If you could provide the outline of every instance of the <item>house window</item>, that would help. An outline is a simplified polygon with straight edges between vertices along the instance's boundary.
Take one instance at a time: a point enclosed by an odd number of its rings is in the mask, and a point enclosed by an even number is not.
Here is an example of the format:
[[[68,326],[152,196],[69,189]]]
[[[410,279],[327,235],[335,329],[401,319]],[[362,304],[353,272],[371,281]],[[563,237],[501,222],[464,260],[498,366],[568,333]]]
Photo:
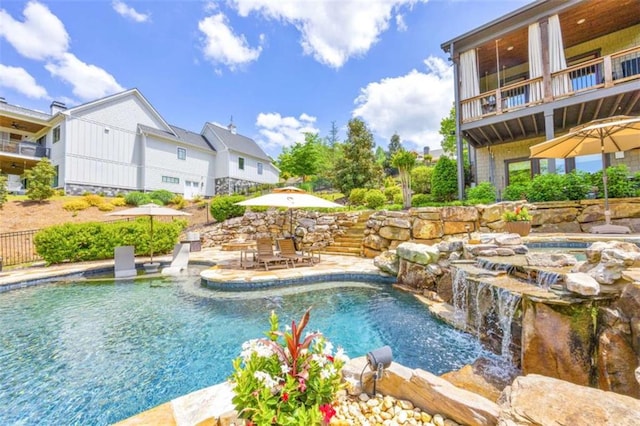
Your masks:
[[[162,176],[162,182],[164,183],[179,184],[179,178],[175,177],[166,176]]]
[[[245,164],[245,159],[241,157],[239,157],[238,160],[238,166],[239,170],[244,170]]]
[[[55,143],[59,141],[60,139],[60,128],[59,126],[53,129],[53,143]]]
[[[46,135],[45,135],[41,137],[37,140],[37,143],[42,146],[45,146],[46,144]]]
[[[532,174],[531,169],[531,161],[528,159],[516,159],[512,160],[505,161],[506,173],[506,185],[520,184],[524,184],[528,183],[531,179]]]
[[[257,173],[260,175],[264,174],[263,173],[263,163],[259,162],[257,164]]]
[[[186,156],[187,152],[185,148],[182,148],[178,147],[177,150],[177,158],[180,160],[186,160]]]
[[[55,175],[52,182],[52,187],[56,188],[59,184],[59,167],[58,165],[54,166],[55,174]]]

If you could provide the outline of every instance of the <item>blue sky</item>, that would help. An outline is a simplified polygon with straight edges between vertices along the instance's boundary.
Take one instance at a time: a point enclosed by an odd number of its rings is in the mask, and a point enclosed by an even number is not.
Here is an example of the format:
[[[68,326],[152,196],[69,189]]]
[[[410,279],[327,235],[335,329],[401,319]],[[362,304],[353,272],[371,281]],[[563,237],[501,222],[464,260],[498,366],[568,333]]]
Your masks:
[[[206,121],[227,125],[232,116],[240,134],[253,138],[274,158],[283,148],[303,139],[302,132],[311,131],[327,137],[333,121],[340,130],[339,139],[344,140],[347,121],[356,116],[364,119],[379,145],[386,149],[392,133],[397,132],[408,149],[440,148],[439,121],[447,114],[453,100],[453,72],[440,44],[528,3],[523,0],[327,0],[125,1],[1,0],[0,5],[0,95],[12,104],[48,112],[50,101],[57,100],[73,106],[134,87],[138,88],[169,124],[199,132]]]

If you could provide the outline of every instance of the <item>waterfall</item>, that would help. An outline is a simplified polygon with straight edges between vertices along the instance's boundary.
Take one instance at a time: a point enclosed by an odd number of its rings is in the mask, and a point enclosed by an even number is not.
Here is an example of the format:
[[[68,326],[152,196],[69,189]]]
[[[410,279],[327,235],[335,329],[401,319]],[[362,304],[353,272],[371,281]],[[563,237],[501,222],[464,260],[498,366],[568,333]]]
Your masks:
[[[536,285],[541,288],[548,289],[558,281],[561,275],[555,272],[538,270],[536,274]]]
[[[468,305],[467,307],[467,273],[461,269],[456,268],[452,280],[453,302],[455,318],[466,323]]]
[[[502,336],[501,355],[510,362],[512,361],[511,351],[509,349],[511,341],[511,326],[515,312],[521,299],[519,294],[512,293],[504,289],[497,289],[498,291],[497,297],[499,321],[499,325],[502,330]]]
[[[481,301],[482,291],[488,287],[489,287],[489,284],[484,282],[480,281],[476,283],[477,287],[476,286],[475,303],[475,328],[478,338],[481,338],[481,331],[483,315],[482,316]]]

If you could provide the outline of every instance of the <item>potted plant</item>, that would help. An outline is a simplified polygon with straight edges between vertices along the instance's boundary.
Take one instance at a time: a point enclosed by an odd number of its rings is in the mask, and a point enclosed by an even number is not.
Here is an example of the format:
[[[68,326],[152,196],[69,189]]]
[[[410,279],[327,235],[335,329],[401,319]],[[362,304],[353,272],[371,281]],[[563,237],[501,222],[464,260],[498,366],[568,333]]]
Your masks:
[[[333,405],[337,392],[344,387],[341,378],[341,370],[348,358],[340,347],[334,354],[332,344],[318,332],[302,334],[309,320],[310,307],[305,313],[299,323],[292,322],[291,327],[288,331],[279,331],[278,316],[272,311],[270,320],[271,326],[266,338],[251,340],[243,344],[241,356],[233,361],[234,372],[230,379],[234,391],[233,402],[240,418],[245,419],[246,425],[328,425],[335,412]]]
[[[502,219],[505,223],[504,230],[511,233],[516,233],[522,236],[525,236],[529,234],[531,229],[531,223],[532,215],[528,211],[526,207],[516,207],[513,211],[509,210],[505,211],[502,216]]]

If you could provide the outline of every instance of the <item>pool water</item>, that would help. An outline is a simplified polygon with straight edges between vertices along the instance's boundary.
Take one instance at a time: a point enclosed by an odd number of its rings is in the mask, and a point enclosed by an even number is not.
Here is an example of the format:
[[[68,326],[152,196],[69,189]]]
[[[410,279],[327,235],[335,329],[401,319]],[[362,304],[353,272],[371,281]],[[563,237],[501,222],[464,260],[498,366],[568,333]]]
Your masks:
[[[224,293],[201,288],[199,277],[161,278],[143,281],[115,281],[58,283],[0,293],[0,384],[0,424],[111,424],[182,395],[226,380],[232,371],[232,359],[240,355],[242,341],[263,336],[268,329],[270,310],[277,310],[282,326],[300,318],[308,306],[313,306],[308,330],[319,330],[337,346],[343,346],[350,357],[362,356],[372,349],[389,344],[394,350],[394,360],[408,367],[424,369],[436,374],[456,369],[486,354],[473,337],[456,331],[431,316],[426,308],[411,295],[394,290],[390,286],[348,282],[318,284],[295,288],[265,290],[253,293]]]

